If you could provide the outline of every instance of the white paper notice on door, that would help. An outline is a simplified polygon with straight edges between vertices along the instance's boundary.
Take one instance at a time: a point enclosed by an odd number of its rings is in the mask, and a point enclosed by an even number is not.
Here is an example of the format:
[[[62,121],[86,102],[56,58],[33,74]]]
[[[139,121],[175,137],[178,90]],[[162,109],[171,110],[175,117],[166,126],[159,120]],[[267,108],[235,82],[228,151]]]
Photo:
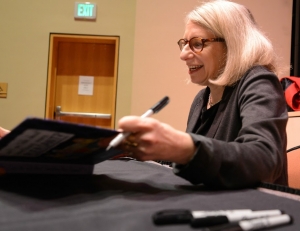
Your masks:
[[[92,76],[79,76],[79,81],[78,94],[81,95],[93,95],[94,81],[94,77]]]

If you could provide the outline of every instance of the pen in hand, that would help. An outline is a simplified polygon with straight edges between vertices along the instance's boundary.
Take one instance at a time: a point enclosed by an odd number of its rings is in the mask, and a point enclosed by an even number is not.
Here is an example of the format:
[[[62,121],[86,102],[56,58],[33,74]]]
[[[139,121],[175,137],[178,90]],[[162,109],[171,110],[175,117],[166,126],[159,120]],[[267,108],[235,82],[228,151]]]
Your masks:
[[[148,110],[142,115],[141,114],[141,118],[145,118],[150,116],[158,112],[169,103],[169,98],[170,97],[166,96],[162,99],[152,107]],[[107,151],[113,147],[115,147],[121,143],[124,139],[130,135],[130,133],[128,132],[124,132],[119,134],[112,140],[111,141],[106,149]]]

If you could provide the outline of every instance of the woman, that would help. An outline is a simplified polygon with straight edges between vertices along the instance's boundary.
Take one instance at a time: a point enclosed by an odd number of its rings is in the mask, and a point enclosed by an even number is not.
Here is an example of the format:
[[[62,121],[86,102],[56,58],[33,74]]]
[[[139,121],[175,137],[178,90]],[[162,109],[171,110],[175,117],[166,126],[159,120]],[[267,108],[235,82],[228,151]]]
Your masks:
[[[283,185],[287,185],[286,134],[287,112],[282,89],[277,76],[279,72],[275,53],[270,42],[258,28],[249,10],[244,6],[231,2],[218,0],[205,3],[188,14],[183,38],[177,42],[181,51],[180,57],[188,67],[191,82],[206,87],[197,94],[191,106],[187,124],[186,134],[152,118],[141,118],[133,116],[124,117],[119,122],[119,128],[124,131],[133,133],[122,146],[126,151],[139,160],[154,160],[173,161],[174,173],[196,184],[202,183],[213,188],[238,188],[255,186],[260,182],[278,183]]]

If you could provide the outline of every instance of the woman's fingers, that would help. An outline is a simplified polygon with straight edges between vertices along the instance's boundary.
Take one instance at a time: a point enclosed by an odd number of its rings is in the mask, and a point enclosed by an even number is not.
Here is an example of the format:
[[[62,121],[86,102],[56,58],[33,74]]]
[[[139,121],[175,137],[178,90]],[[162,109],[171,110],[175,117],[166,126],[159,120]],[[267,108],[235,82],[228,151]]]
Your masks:
[[[1,127],[0,128],[0,138],[1,138],[10,132],[10,131]]]
[[[126,132],[135,133],[144,132],[153,130],[153,129],[156,125],[160,123],[159,121],[153,118],[143,118],[136,116],[127,116],[120,119],[118,124],[120,129]]]

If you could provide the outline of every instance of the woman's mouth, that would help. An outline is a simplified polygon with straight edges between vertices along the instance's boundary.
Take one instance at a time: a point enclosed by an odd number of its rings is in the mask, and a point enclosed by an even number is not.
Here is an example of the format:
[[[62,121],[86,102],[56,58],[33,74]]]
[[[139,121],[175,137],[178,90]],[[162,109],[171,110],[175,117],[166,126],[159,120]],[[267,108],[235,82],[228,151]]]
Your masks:
[[[204,66],[202,65],[199,65],[195,66],[188,66],[189,70],[189,73],[192,73],[198,70]]]

